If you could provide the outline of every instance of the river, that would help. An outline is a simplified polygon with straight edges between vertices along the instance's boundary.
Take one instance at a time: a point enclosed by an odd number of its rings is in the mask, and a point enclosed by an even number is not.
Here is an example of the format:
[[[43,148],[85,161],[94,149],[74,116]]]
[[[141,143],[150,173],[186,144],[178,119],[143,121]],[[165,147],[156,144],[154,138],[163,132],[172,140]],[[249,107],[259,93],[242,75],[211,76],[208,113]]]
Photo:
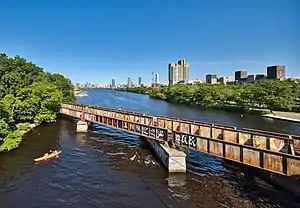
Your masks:
[[[139,137],[95,124],[90,132],[77,134],[75,121],[70,119],[59,119],[56,123],[41,125],[25,135],[20,148],[10,152],[0,154],[0,208],[23,207],[149,207],[251,207],[300,207],[300,200],[292,196],[288,193],[263,181],[253,174],[225,165],[222,159],[195,152],[191,152],[188,156],[188,174],[168,174],[166,170],[161,167],[141,142]],[[195,108],[173,104],[149,98],[145,95],[107,90],[88,90],[88,96],[79,98],[78,103],[130,110],[159,115],[164,115],[204,121],[234,125],[240,128],[244,127],[280,131],[289,133],[300,134],[300,126],[296,124],[280,121],[266,119],[255,115],[243,115],[221,111],[205,111]],[[59,158],[39,164],[34,164],[33,159],[42,155],[50,149],[60,149],[64,152]]]

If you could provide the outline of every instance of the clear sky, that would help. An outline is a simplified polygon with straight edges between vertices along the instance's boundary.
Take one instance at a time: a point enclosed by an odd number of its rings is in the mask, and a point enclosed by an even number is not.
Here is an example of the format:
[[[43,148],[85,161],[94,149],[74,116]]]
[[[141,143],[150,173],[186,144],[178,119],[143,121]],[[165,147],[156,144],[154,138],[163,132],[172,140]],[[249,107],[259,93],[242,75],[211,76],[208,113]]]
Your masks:
[[[83,82],[88,81],[93,83],[110,84],[112,78],[116,78],[116,83],[126,83],[127,77],[131,77],[135,83],[140,75],[146,83],[151,81],[151,71],[160,73],[161,81],[167,83],[168,69],[168,63],[176,61],[185,57],[191,66],[191,79],[204,79],[206,73],[215,73],[220,76],[233,76],[235,69],[246,69],[251,73],[265,73],[267,65],[284,64],[287,69],[287,76],[300,76],[300,0],[149,0],[57,0],[41,1],[43,0],[11,1],[7,0],[0,3],[0,52],[6,52],[9,56],[20,55],[51,72],[58,72],[66,75],[74,82]]]

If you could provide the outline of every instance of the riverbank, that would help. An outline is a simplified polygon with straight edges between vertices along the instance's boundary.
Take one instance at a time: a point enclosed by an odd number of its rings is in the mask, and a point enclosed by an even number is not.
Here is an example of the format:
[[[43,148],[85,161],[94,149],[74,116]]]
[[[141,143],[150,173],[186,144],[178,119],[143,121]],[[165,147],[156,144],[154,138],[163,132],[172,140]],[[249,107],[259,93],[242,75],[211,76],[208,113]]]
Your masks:
[[[163,100],[173,103],[183,104],[185,105],[192,106],[203,109],[215,109],[233,112],[256,114],[264,115],[265,114],[270,114],[271,111],[300,112],[299,100],[300,90],[297,82],[290,80],[279,81],[277,80],[264,80],[254,84],[242,85],[223,85],[219,84],[215,85],[204,84],[188,85],[181,85],[147,88],[149,87],[144,87],[122,88],[117,90],[149,95],[151,98]],[[280,89],[280,93],[275,93]]]
[[[287,112],[275,111],[272,113],[263,115],[263,117],[272,119],[276,119],[281,120],[293,122],[300,123],[300,113],[296,112]]]
[[[36,126],[33,123],[55,122],[56,116],[60,108],[60,103],[75,101],[74,90],[71,80],[60,74],[55,74],[49,73],[43,70],[38,66],[29,61],[19,56],[9,57],[5,54],[0,54],[0,61],[1,75],[4,79],[0,79],[0,89],[3,89],[0,94],[0,152],[9,151],[18,147],[22,141],[22,136]]]

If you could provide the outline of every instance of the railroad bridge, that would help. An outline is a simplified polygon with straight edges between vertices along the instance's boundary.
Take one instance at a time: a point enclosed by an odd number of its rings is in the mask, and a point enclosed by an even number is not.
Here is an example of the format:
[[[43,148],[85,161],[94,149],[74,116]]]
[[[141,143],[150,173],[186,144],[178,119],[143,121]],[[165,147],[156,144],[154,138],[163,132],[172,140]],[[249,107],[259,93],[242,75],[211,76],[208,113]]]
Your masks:
[[[61,105],[60,114],[79,119],[87,122],[96,123],[144,137],[153,142],[159,141],[160,142],[168,143],[170,148],[184,147],[238,163],[286,176],[300,176],[300,136],[252,129],[238,129],[233,126],[223,125],[177,118],[162,116],[146,115],[142,113],[101,107],[78,104],[67,103]]]

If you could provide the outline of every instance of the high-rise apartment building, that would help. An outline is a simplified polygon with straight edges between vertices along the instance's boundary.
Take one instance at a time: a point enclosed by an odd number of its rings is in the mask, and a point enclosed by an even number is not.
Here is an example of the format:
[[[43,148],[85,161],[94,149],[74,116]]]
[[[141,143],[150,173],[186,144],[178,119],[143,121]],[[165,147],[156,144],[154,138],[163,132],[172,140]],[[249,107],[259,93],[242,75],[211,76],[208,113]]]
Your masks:
[[[275,65],[277,66],[268,66],[267,69],[267,78],[270,79],[280,79],[280,80],[285,78],[285,66]]]
[[[242,81],[247,80],[248,75],[247,71],[236,71],[235,74],[235,81]]]
[[[111,87],[114,88],[116,87],[116,83],[115,79],[112,79],[112,83]]]
[[[142,77],[139,77],[138,80],[138,86],[141,86],[142,84]]]
[[[217,75],[213,74],[207,74],[206,77],[206,83],[211,84],[216,84],[218,82],[217,79]]]
[[[169,67],[169,85],[174,85],[178,83],[188,83],[189,81],[189,75],[190,65],[185,61],[187,60],[183,59],[181,60],[180,60],[176,63],[170,63],[168,69]]]
[[[127,82],[127,86],[128,88],[132,87],[132,83],[131,78],[128,78]]]
[[[159,73],[156,73],[155,76],[155,83],[158,84],[159,82]]]

